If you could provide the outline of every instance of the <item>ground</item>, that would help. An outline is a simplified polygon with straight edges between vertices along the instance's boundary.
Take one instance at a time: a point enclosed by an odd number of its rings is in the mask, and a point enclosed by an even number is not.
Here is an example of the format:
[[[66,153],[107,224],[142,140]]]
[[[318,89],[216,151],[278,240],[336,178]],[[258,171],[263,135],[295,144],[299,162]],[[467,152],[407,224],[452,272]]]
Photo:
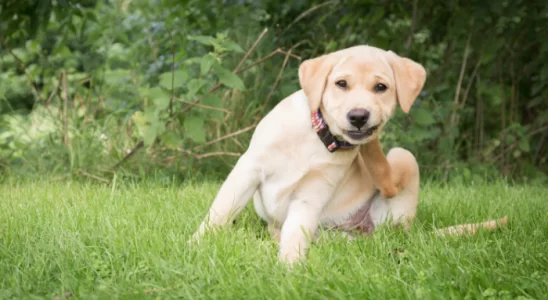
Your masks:
[[[182,185],[171,183],[118,183],[111,185],[70,181],[12,181],[2,183],[0,189],[0,298],[101,298],[208,298],[237,299],[260,298],[289,299],[380,299],[523,298],[544,298],[548,293],[548,188],[540,186],[510,185],[503,182],[472,185],[437,185],[429,182],[422,185],[418,216],[410,234],[401,230],[381,229],[372,236],[351,241],[327,232],[311,249],[306,263],[290,272],[276,261],[277,246],[270,238],[264,225],[254,213],[251,202],[235,224],[217,235],[206,238],[198,249],[184,243],[197,227],[219,187],[219,183],[198,183]],[[497,231],[456,238],[435,237],[431,232],[434,228],[501,217],[506,215],[510,218],[508,225]]]

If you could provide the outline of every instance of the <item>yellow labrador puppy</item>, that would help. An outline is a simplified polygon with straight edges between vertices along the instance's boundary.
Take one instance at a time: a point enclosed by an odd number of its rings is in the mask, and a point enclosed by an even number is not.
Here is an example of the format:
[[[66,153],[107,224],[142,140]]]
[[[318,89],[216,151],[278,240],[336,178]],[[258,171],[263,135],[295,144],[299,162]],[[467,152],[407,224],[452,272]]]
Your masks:
[[[378,133],[393,115],[398,104],[406,114],[424,85],[426,72],[420,64],[391,52],[368,46],[355,46],[303,62],[299,68],[299,78],[302,89],[283,100],[261,120],[254,133],[248,149],[241,157],[221,187],[206,217],[192,239],[197,239],[208,230],[231,222],[253,196],[256,211],[269,225],[269,229],[279,240],[279,259],[291,264],[306,256],[307,249],[319,226],[326,226],[371,232],[375,226],[388,222],[405,225],[414,218],[418,202],[419,184],[419,169],[414,156],[402,148],[391,149],[385,158],[378,141]]]

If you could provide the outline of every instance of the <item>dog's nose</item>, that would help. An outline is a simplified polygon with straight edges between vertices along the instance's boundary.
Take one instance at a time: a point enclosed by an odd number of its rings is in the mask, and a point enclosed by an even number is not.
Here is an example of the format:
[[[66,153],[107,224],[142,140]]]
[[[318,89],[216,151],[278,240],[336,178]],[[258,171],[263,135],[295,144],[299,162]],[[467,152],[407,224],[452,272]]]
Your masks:
[[[353,109],[348,112],[347,117],[348,120],[351,124],[359,129],[364,126],[367,122],[370,115],[369,111],[365,109]]]

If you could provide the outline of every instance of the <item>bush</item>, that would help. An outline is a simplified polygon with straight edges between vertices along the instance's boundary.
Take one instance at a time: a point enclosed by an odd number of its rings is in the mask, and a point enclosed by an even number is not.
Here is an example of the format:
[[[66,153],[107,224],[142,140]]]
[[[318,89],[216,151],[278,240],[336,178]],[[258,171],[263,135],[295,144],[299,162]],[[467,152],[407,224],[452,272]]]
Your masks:
[[[501,176],[517,180],[546,180],[548,101],[548,42],[539,38],[547,17],[548,4],[525,1],[501,2],[439,3],[367,1],[328,2],[298,1],[282,4],[272,1],[192,1],[175,2],[124,0],[120,1],[7,1],[1,6],[2,40],[0,78],[0,155],[4,172],[28,175],[45,173],[84,174],[107,179],[115,173],[133,176],[155,173],[184,178],[199,175],[217,178],[225,176],[240,154],[245,151],[254,124],[279,101],[299,88],[296,74],[300,56],[304,59],[357,44],[368,44],[391,50],[422,63],[428,70],[427,85],[408,116],[399,112],[382,137],[386,149],[396,145],[408,148],[418,157],[425,178],[469,181]],[[265,27],[269,29],[252,52],[247,54]]]

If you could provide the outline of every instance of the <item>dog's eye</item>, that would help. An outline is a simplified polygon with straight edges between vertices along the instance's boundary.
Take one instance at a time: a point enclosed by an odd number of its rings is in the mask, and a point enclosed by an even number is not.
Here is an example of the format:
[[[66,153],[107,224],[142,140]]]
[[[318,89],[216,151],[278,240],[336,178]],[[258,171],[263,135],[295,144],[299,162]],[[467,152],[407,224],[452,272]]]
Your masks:
[[[387,86],[381,83],[377,84],[375,87],[375,91],[378,92],[384,92],[387,88]]]
[[[335,83],[338,87],[342,88],[346,88],[347,86],[347,82],[344,80],[340,80]]]

